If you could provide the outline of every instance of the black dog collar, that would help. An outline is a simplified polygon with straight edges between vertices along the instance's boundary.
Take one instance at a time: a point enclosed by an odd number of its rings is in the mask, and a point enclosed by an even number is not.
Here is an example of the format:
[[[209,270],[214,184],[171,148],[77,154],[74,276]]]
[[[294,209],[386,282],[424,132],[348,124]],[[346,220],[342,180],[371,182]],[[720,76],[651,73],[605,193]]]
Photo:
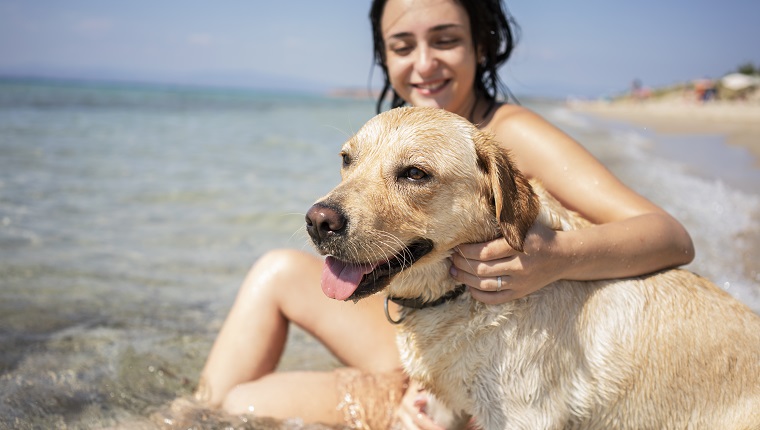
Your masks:
[[[455,289],[448,292],[446,294],[435,300],[426,302],[419,298],[396,298],[387,296],[385,300],[385,309],[384,307],[386,318],[393,324],[400,324],[404,319],[404,317],[398,320],[393,320],[389,314],[388,305],[389,300],[400,306],[416,309],[422,309],[434,307],[441,305],[462,295],[466,290],[466,285],[458,285]]]

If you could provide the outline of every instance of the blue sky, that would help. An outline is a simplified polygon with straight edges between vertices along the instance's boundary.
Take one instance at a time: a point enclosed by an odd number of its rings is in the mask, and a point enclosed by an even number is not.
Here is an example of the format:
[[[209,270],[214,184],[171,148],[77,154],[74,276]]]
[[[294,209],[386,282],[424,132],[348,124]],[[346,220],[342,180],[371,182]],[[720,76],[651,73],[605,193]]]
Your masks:
[[[371,66],[371,40],[367,14],[370,0],[301,0],[279,1],[249,0],[168,0],[154,1],[64,0],[0,0],[0,74],[15,74],[186,83],[302,89],[368,86]],[[635,77],[650,86],[661,86],[703,77],[718,77],[749,61],[760,67],[760,2],[753,0],[649,0],[629,1],[591,0],[513,0],[506,3],[522,29],[517,52],[501,75],[517,95],[598,96],[626,90]]]

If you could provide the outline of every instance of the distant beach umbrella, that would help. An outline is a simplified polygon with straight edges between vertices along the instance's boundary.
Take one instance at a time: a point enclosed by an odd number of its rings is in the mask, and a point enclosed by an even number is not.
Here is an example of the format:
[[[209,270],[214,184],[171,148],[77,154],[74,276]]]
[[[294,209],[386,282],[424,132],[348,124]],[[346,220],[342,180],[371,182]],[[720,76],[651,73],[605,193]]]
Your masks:
[[[721,80],[721,84],[726,88],[732,90],[741,90],[759,84],[758,79],[751,76],[739,73],[733,73],[723,77]]]

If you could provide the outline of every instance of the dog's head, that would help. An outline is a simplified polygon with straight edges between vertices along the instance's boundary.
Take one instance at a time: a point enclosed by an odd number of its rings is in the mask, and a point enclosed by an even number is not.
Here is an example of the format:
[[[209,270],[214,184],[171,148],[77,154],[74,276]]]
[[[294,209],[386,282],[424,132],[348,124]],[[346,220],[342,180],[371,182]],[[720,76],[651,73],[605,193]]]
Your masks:
[[[525,236],[538,214],[538,202],[527,180],[515,168],[500,145],[465,119],[441,109],[431,108],[399,108],[378,115],[365,124],[342,148],[342,182],[311,207],[306,216],[307,229],[318,251],[327,256],[322,278],[322,290],[330,297],[341,300],[357,300],[382,290],[393,280],[393,296],[432,298],[450,288],[447,259],[453,247],[463,243],[482,242],[502,235],[512,248],[521,251]]]

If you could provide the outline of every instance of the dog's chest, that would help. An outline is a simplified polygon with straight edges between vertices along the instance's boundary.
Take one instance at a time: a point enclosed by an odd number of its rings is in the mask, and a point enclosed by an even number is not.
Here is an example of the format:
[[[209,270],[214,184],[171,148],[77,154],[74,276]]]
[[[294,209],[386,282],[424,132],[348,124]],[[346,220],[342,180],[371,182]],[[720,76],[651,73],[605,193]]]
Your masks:
[[[399,331],[398,339],[404,365],[411,377],[420,382],[446,404],[455,405],[469,413],[475,413],[475,404],[494,401],[487,396],[502,397],[498,392],[505,378],[505,355],[509,353],[506,340],[516,335],[514,321],[502,307],[487,307],[481,304],[474,304],[467,298],[429,311],[419,311],[410,316]]]

